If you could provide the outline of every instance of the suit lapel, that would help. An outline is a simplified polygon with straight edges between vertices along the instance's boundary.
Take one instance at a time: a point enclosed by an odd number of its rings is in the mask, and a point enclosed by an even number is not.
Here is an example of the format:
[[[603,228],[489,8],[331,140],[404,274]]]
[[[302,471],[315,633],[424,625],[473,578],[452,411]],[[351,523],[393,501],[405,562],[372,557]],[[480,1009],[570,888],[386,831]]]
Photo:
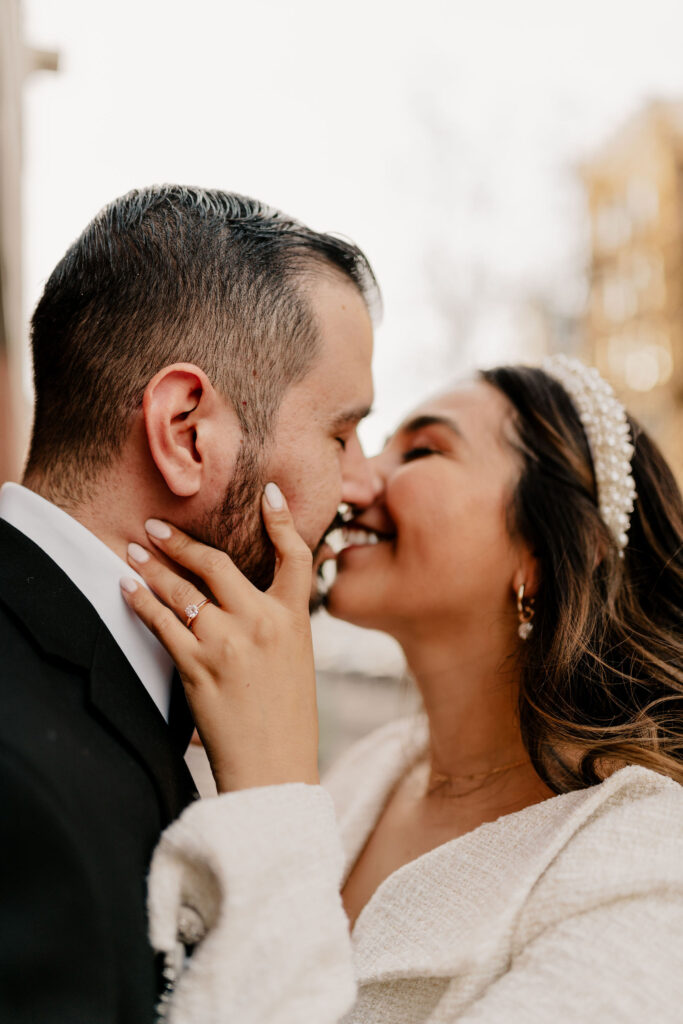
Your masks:
[[[35,544],[24,535],[4,521],[0,519],[0,600],[28,631],[46,655],[65,661],[84,669],[89,669],[100,624],[99,618],[86,598],[71,582],[63,571]]]
[[[145,766],[153,781],[168,821],[172,821],[195,796],[195,787],[181,754],[175,749],[166,723],[154,703],[106,627],[102,624],[95,644],[90,674],[90,701],[93,708],[117,734],[121,742],[131,750]]]
[[[122,652],[92,606],[66,575],[42,550],[19,531],[0,519],[0,600],[21,623],[47,656],[80,668],[88,680],[88,697],[91,709],[144,766],[154,783],[167,821],[173,819],[194,796],[195,788],[182,756],[173,748],[166,723]]]

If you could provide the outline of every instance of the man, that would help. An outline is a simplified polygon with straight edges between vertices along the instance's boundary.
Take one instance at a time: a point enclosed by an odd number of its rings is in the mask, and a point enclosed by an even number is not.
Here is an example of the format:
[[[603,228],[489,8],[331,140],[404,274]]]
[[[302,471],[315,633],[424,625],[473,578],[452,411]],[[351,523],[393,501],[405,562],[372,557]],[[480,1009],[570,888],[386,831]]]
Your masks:
[[[258,514],[262,487],[271,479],[284,491],[301,535],[315,550],[341,502],[364,504],[374,487],[355,432],[372,399],[371,361],[374,277],[361,251],[346,242],[310,230],[253,200],[216,191],[167,186],[136,191],[112,203],[90,224],[56,267],[35,312],[32,325],[36,415],[23,488],[7,484],[0,495],[0,642],[2,651],[0,749],[3,777],[0,966],[0,1019],[8,1024],[144,1024],[152,1019],[161,983],[146,937],[145,880],[150,855],[160,832],[196,794],[182,757],[192,728],[182,693],[166,653],[125,607],[118,588],[129,540],[145,542],[144,523],[149,516],[164,519],[227,551],[252,581],[265,588],[273,575],[273,555]]]

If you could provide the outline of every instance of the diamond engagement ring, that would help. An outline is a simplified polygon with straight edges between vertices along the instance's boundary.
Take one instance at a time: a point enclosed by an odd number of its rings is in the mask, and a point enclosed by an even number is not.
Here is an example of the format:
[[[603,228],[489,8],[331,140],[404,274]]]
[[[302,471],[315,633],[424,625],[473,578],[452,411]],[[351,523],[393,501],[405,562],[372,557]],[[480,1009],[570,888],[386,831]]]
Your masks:
[[[187,618],[186,626],[191,630],[194,619],[198,616],[200,609],[207,603],[209,603],[209,599],[205,598],[197,604],[188,604],[184,610],[184,612]]]

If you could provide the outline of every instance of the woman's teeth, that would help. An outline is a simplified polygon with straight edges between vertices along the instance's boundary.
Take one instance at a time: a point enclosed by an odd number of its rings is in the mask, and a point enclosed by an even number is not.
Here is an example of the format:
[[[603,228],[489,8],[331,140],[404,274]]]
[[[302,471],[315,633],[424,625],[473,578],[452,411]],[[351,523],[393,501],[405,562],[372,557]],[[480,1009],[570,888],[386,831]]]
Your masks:
[[[342,528],[341,532],[341,536],[343,547],[348,547],[362,545],[375,545],[379,543],[379,538],[377,534],[371,531]]]
[[[380,536],[371,530],[342,527],[333,530],[326,536],[325,540],[328,547],[337,555],[345,549],[354,546],[372,546],[376,545],[386,538]]]

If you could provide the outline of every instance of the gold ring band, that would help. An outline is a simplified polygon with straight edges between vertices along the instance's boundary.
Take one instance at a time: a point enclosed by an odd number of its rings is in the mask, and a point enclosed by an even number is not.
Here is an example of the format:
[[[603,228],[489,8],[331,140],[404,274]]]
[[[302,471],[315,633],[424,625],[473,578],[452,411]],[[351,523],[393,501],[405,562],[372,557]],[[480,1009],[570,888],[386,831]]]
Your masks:
[[[197,604],[189,604],[184,610],[186,616],[187,618],[186,625],[191,631],[193,622],[197,617],[201,608],[206,604],[209,603],[209,599],[205,598]]]

